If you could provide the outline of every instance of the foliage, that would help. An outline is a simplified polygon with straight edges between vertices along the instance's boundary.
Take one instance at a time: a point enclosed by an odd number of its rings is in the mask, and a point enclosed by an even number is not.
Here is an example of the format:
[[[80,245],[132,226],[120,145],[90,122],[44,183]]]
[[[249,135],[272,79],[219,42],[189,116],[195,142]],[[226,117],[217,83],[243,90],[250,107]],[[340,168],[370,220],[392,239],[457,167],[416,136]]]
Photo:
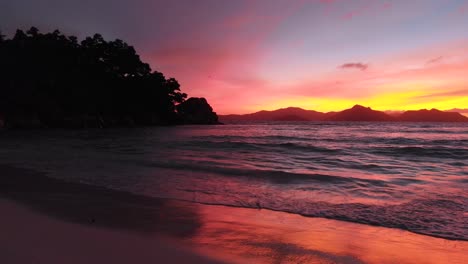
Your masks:
[[[134,48],[121,40],[107,41],[98,33],[79,42],[77,37],[64,35],[57,30],[51,33],[41,33],[33,27],[27,31],[18,30],[12,39],[7,39],[0,33],[0,114],[12,122],[20,116],[24,118],[35,118],[47,127],[57,127],[70,126],[73,121],[75,126],[108,126],[125,125],[131,123],[138,125],[171,124],[178,122],[176,106],[185,101],[187,95],[181,92],[179,83],[173,78],[166,79],[162,73],[151,70],[150,66],[142,61]]]

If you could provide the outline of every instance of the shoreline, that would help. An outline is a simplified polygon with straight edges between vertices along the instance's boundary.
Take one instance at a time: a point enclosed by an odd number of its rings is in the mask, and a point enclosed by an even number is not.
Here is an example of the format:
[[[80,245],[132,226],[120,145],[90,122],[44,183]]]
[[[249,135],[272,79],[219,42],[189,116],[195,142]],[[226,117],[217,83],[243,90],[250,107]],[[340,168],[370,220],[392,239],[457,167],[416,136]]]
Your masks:
[[[7,263],[27,263],[42,260],[37,263],[98,263],[109,258],[115,258],[115,263],[130,263],[138,257],[141,264],[155,259],[168,263],[181,263],[189,260],[193,263],[216,263],[212,258],[230,263],[295,263],[299,262],[340,263],[462,263],[468,258],[468,242],[442,239],[413,233],[404,230],[365,225],[322,218],[305,217],[300,215],[263,209],[253,209],[215,205],[207,205],[141,196],[83,184],[65,182],[51,178],[31,170],[20,169],[9,166],[0,166],[2,173],[0,188],[0,208],[3,220],[0,231],[3,235],[0,239],[0,259],[8,259]],[[58,249],[66,253],[58,255]]]
[[[417,235],[434,238],[457,242],[457,241],[462,242],[467,242],[468,244],[468,239],[459,239],[453,238],[434,235],[432,234],[430,235],[423,232],[418,232],[402,228],[382,226],[383,225],[374,225],[370,223],[363,223],[338,219],[323,217],[313,216],[305,214],[298,213],[286,211],[277,210],[266,207],[255,208],[251,207],[245,207],[233,205],[225,204],[217,204],[213,203],[197,202],[177,199],[167,198],[170,200],[181,202],[192,203],[201,205],[206,206],[218,206],[223,207],[243,209],[252,210],[263,210],[270,211],[276,213],[290,214],[306,218],[320,219],[327,220],[342,222],[353,224],[368,226],[379,228],[391,229],[408,232]],[[468,217],[468,212],[464,214]]]

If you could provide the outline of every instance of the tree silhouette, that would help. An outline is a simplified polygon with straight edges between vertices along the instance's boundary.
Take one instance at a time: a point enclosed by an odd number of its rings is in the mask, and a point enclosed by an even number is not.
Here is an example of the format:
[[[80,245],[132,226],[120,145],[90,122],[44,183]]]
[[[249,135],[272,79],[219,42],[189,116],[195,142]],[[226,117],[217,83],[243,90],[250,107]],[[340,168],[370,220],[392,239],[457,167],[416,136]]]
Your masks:
[[[181,92],[179,83],[173,78],[166,78],[162,73],[152,70],[150,66],[142,61],[134,48],[121,40],[107,41],[98,33],[79,42],[76,36],[67,36],[58,31],[43,34],[37,28],[33,27],[27,31],[17,30],[13,38],[9,39],[0,34],[0,116],[7,125],[14,127],[29,127],[33,125],[51,127],[91,127],[149,125],[163,125],[188,123],[178,111],[177,106],[185,101],[187,95]]]

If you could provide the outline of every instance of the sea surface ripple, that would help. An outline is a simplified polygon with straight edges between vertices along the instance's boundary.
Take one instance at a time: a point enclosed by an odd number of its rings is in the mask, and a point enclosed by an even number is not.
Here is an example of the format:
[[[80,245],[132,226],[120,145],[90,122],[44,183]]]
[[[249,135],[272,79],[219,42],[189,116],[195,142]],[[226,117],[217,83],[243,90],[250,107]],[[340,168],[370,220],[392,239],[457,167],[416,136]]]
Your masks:
[[[468,240],[468,125],[451,123],[363,123],[273,122],[274,123],[238,124],[215,126],[191,126],[136,129],[23,131],[0,131],[0,158],[2,162],[44,171],[53,177],[71,181],[83,182],[150,196],[171,198],[202,203],[269,209],[316,217],[322,217],[379,226],[398,228],[422,234],[450,239]]]

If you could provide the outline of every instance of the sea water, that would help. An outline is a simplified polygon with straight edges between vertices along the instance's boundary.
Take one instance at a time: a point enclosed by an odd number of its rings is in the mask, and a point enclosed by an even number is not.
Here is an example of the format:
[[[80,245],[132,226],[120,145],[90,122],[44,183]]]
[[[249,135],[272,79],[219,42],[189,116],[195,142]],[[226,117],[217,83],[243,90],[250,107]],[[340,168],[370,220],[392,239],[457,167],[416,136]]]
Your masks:
[[[468,240],[468,123],[394,123],[272,122],[268,123],[250,123],[213,126],[188,126],[127,129],[0,131],[0,163],[38,170],[52,177],[70,181],[81,182],[144,195],[203,203],[282,211],[313,217],[321,217],[372,225],[404,229],[418,233],[450,239]]]

